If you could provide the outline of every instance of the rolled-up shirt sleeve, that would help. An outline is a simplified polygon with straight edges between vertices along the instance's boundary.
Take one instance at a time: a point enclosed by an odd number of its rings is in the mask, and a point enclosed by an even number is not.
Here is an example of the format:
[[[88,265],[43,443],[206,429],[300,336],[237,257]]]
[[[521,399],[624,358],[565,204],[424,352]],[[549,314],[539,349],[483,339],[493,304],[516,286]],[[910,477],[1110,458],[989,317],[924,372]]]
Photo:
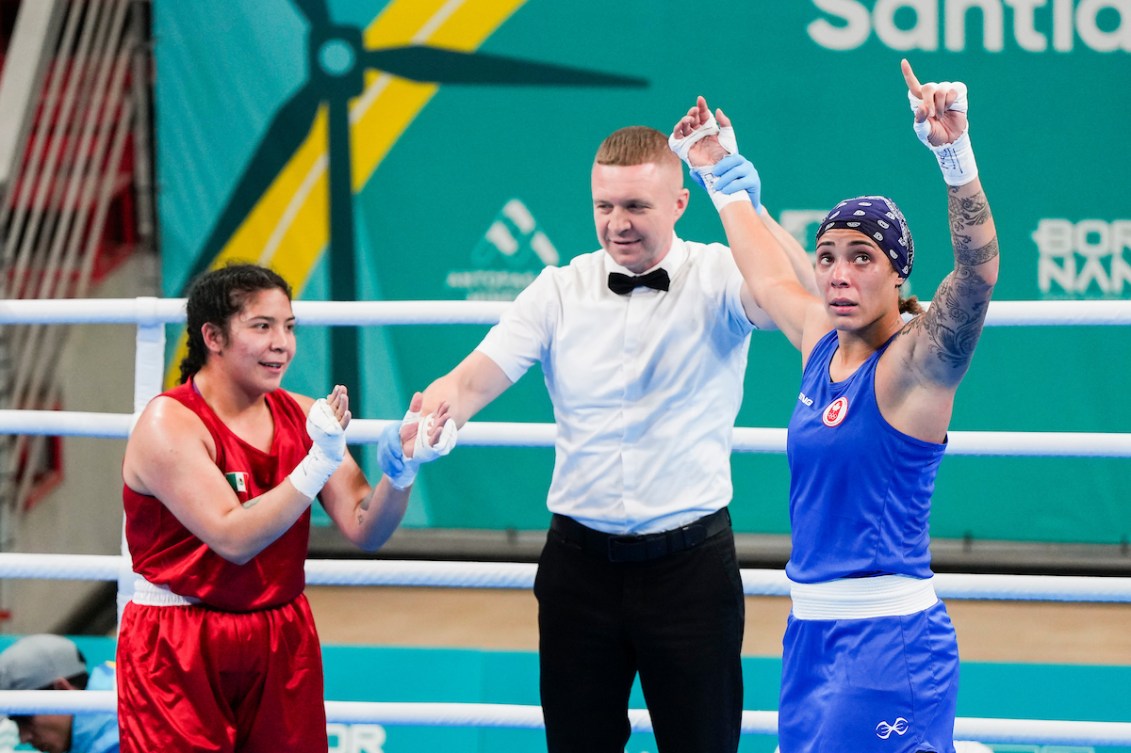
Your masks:
[[[542,361],[550,346],[553,328],[553,313],[558,307],[559,295],[553,279],[554,268],[546,268],[539,275],[515,300],[476,348],[498,365],[512,382],[517,382],[535,362]]]

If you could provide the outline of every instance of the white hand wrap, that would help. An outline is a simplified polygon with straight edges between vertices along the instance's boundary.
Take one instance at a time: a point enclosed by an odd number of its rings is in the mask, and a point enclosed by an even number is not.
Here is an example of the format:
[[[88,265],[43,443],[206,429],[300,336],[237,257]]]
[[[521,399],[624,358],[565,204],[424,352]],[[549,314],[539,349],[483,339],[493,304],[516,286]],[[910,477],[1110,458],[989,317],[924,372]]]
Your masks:
[[[428,437],[435,424],[434,413],[421,418],[419,412],[410,410],[405,415],[401,425],[416,423],[417,428],[412,457],[400,457],[404,467],[398,472],[391,474],[385,468],[385,472],[393,486],[402,491],[413,483],[420,466],[448,454],[456,445],[458,432],[454,421],[450,419],[446,421],[439,438],[434,445],[428,443]],[[399,444],[396,450],[400,450]]]
[[[715,190],[714,186],[717,178],[712,171],[713,166],[696,167],[691,164],[689,154],[691,147],[696,143],[706,137],[716,135],[721,146],[730,154],[736,154],[738,149],[733,127],[719,127],[713,114],[708,113],[708,119],[686,137],[676,138],[674,134],[669,135],[669,147],[688,167],[694,179],[705,187],[717,210],[721,211],[724,206],[739,201],[749,201],[748,196],[742,191],[732,194],[726,194]]]
[[[690,148],[696,143],[707,136],[716,135],[721,146],[730,154],[736,154],[738,150],[733,128],[729,126],[720,128],[713,114],[708,111],[708,119],[690,134],[682,138],[676,138],[674,134],[669,135],[669,147],[681,160],[694,169],[689,160]]]
[[[946,183],[951,186],[962,186],[974,180],[979,174],[970,142],[968,127],[954,142],[936,146],[929,142],[930,123],[925,120],[914,124],[914,129],[917,136],[935,155]],[[935,85],[939,88],[953,88],[957,93],[957,98],[946,110],[968,113],[967,86],[961,82],[942,82]],[[912,112],[917,111],[923,100],[915,96],[909,91],[908,96]]]
[[[307,416],[306,429],[314,443],[309,452],[288,477],[294,487],[305,496],[314,499],[325,484],[341,464],[346,452],[346,442],[344,429],[325,399],[318,399],[312,406]]]
[[[428,443],[428,438],[435,426],[435,414],[430,414],[419,420],[413,452],[413,457],[405,460],[409,462],[415,462],[418,466],[449,454],[456,444],[458,432],[454,420],[448,419],[441,430],[440,436],[434,445]]]

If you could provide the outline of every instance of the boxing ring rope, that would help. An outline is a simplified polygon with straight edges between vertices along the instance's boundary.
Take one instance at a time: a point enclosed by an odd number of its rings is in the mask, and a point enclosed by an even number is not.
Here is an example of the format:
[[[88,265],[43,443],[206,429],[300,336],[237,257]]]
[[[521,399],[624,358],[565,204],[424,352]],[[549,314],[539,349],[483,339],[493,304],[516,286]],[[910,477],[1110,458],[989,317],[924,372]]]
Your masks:
[[[984,456],[1107,457],[1131,457],[1131,433],[950,431],[948,435],[947,455]],[[120,439],[127,439],[133,418],[131,414],[0,409],[0,433],[56,436],[60,435]],[[551,423],[499,422],[469,422],[460,432],[460,446],[554,447],[556,427]],[[785,451],[786,430],[777,428],[735,427],[733,437],[733,452],[780,453]],[[382,430],[391,420],[353,419],[347,431],[347,441],[352,444],[375,444]]]
[[[387,726],[469,727],[503,729],[542,729],[544,724],[540,707],[514,704],[374,702],[326,701],[327,722],[380,724]],[[1057,745],[1115,746],[1131,743],[1131,723],[1115,722],[1009,719],[963,717],[955,721],[955,737],[959,740],[975,740],[991,743],[1037,743]],[[11,714],[46,713],[113,713],[116,709],[115,691],[0,691],[0,708]],[[778,713],[770,711],[743,711],[741,727],[743,734],[776,735]],[[628,712],[632,732],[652,732],[651,720],[646,710],[633,709]]]
[[[1131,433],[950,431],[947,455],[988,456],[1101,457],[1131,457]],[[128,438],[133,415],[125,414],[0,409],[0,433],[56,436],[61,435],[119,439]],[[469,422],[460,432],[460,446],[554,447],[556,427],[551,423],[491,422]],[[735,427],[732,451],[756,453],[781,453],[785,451],[786,430],[777,428]],[[382,430],[391,420],[353,419],[347,431],[347,441],[353,444],[376,443]]]
[[[16,410],[0,410],[0,433],[126,438],[136,415],[161,390],[164,372],[165,325],[184,321],[184,299],[0,300],[0,324],[136,324],[134,414]],[[422,586],[530,589],[535,575],[533,564],[310,560],[305,565],[309,585]],[[378,703],[326,701],[328,722],[535,729],[544,726],[538,706],[461,703]],[[407,324],[493,324],[509,304],[505,302],[414,301],[410,302],[294,302],[295,317],[305,326],[377,326]],[[940,598],[959,599],[1131,602],[1131,578],[957,574],[940,574],[934,579]],[[946,454],[1131,457],[1131,433],[1003,432],[955,432],[951,432]],[[963,718],[956,720],[955,737],[991,743],[1030,743],[1072,745],[1131,745],[1131,722],[1110,722]],[[1071,302],[991,302],[986,326],[1114,326],[1131,324],[1131,301],[1075,301]],[[118,581],[120,592],[129,573],[126,556],[0,553],[0,577]],[[0,710],[9,713],[84,713],[116,711],[113,691],[4,691],[0,693]],[[471,422],[461,430],[461,445],[552,447],[554,424]],[[785,452],[785,429],[738,427],[733,435],[735,452]],[[789,584],[782,571],[742,570],[746,595],[787,596]],[[777,712],[743,711],[742,733],[776,735]],[[356,419],[346,434],[352,444],[374,443],[388,420]],[[633,731],[652,731],[647,710],[633,709],[628,712]]]
[[[339,325],[363,326],[421,324],[494,324],[510,304],[505,301],[365,301],[346,302],[297,300],[293,303],[296,316],[302,325],[332,326]],[[116,323],[141,325],[184,322],[184,298],[139,297],[122,299],[84,299],[8,300],[0,301],[0,324]],[[1089,301],[991,301],[985,326],[1107,326],[1131,324],[1131,300],[1093,300]],[[929,302],[921,302],[925,309],[929,307]]]
[[[306,562],[306,584],[332,586],[471,588],[528,590],[532,588],[536,566],[531,563],[364,560],[312,560]],[[940,598],[958,600],[1008,600],[1062,602],[1131,603],[1131,577],[1107,577],[943,573],[934,576],[935,589]],[[117,579],[125,562],[121,556],[18,553],[0,553],[0,578],[108,581]],[[741,573],[745,596],[789,596],[789,582],[782,570],[743,569]]]

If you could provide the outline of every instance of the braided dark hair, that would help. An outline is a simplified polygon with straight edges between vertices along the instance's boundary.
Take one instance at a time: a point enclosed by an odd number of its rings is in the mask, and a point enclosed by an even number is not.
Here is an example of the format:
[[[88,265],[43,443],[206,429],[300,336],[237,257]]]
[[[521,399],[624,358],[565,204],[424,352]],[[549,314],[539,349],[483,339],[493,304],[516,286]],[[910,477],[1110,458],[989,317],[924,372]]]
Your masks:
[[[207,352],[202,332],[203,325],[212,323],[226,332],[230,318],[241,310],[250,296],[263,290],[280,289],[291,299],[293,295],[290,286],[280,275],[265,267],[244,263],[231,263],[226,266],[204,273],[193,282],[188,292],[187,307],[187,321],[188,351],[180,364],[180,382],[185,383],[205,365]]]

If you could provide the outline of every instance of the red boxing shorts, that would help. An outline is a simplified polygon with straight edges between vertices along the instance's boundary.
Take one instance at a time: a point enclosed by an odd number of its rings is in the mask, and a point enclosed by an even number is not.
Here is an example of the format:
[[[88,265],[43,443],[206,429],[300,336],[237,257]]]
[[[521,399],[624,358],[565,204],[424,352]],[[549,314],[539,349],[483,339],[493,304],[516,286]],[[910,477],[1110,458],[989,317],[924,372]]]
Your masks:
[[[285,606],[248,613],[219,612],[202,606],[148,606],[129,602],[124,609],[117,647],[118,712],[122,753],[213,751],[220,753],[276,753],[283,750],[299,753],[328,753],[321,648],[306,597],[301,595]]]

